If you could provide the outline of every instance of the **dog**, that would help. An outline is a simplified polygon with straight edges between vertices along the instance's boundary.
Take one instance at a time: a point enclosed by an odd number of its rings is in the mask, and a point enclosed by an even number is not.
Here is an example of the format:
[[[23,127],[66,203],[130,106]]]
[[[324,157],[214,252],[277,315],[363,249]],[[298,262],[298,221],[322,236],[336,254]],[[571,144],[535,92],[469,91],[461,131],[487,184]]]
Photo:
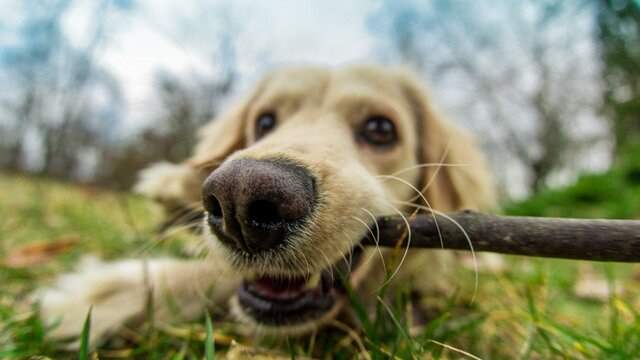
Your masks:
[[[155,200],[173,212],[188,209],[202,210],[201,223],[209,256],[188,261],[168,258],[84,264],[77,272],[61,276],[56,283],[39,294],[41,316],[47,323],[58,322],[51,335],[58,338],[78,336],[88,309],[92,306],[91,340],[93,344],[148,312],[150,301],[155,321],[168,321],[174,317],[197,319],[209,308],[227,308],[249,331],[291,335],[306,334],[350,313],[346,286],[369,306],[375,306],[376,292],[382,286],[407,287],[420,296],[445,296],[452,288],[451,270],[456,267],[456,256],[450,252],[431,250],[414,250],[405,245],[396,249],[364,248],[358,242],[369,234],[375,236],[378,217],[390,215],[408,217],[417,212],[452,211],[459,209],[491,209],[495,204],[495,194],[487,165],[473,138],[437,113],[424,88],[407,71],[376,66],[354,66],[332,69],[307,66],[276,70],[264,77],[251,94],[202,129],[192,157],[180,164],[161,163],[142,171],[136,190]]]

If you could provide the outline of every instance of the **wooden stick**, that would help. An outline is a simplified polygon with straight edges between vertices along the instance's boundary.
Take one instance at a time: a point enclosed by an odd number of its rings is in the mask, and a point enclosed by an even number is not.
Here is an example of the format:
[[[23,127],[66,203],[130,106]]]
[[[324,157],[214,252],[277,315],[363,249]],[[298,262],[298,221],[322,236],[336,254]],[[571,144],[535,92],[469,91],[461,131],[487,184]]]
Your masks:
[[[411,230],[410,248],[439,248],[461,250],[471,250],[469,239],[475,250],[518,255],[599,261],[640,262],[640,220],[600,220],[498,216],[469,211],[464,211],[444,215],[421,214],[409,219]],[[403,242],[400,246],[405,246],[408,241],[406,223],[399,217],[378,218],[380,237],[378,245],[388,247],[398,246],[398,242]],[[364,245],[377,245],[374,236],[370,235],[363,241]],[[376,227],[372,226],[373,233],[376,234]]]

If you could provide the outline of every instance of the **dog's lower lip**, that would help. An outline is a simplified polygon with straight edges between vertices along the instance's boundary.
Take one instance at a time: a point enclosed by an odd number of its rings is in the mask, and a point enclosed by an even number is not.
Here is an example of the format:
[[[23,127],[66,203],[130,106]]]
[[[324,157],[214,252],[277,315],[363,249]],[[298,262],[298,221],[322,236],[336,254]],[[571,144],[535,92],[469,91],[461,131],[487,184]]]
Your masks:
[[[310,276],[291,277],[286,279],[273,276],[262,276],[252,280],[248,280],[243,283],[238,292],[238,299],[244,311],[258,322],[268,325],[293,325],[318,318],[330,310],[338,297],[344,294],[345,290],[338,274],[346,275],[351,273],[360,261],[361,249],[355,248],[352,254],[352,258],[349,263],[342,261],[331,268],[324,270],[320,275],[320,279],[314,282],[313,286],[309,286]]]

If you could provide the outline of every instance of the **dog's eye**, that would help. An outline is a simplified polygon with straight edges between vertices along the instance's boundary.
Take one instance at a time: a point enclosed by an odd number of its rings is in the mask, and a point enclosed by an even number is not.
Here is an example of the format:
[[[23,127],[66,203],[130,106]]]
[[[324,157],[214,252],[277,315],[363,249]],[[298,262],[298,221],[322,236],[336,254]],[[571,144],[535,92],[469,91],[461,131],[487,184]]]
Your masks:
[[[259,139],[275,128],[277,121],[275,113],[271,112],[266,112],[259,115],[256,120],[255,129],[256,139]]]
[[[364,123],[360,132],[360,138],[370,144],[376,146],[386,146],[394,144],[397,140],[397,132],[394,124],[391,120],[384,116],[376,115],[368,118]]]

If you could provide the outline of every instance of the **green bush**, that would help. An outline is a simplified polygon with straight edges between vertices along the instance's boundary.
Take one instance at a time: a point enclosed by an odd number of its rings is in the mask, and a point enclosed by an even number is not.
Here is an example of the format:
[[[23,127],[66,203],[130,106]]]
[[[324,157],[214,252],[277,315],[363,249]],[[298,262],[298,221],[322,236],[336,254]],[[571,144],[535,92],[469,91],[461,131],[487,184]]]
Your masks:
[[[621,152],[619,158],[609,171],[598,174],[586,174],[579,177],[575,183],[564,188],[543,191],[524,201],[511,203],[505,206],[505,212],[512,215],[531,216],[543,216],[600,218],[640,218],[640,144],[634,144]]]

